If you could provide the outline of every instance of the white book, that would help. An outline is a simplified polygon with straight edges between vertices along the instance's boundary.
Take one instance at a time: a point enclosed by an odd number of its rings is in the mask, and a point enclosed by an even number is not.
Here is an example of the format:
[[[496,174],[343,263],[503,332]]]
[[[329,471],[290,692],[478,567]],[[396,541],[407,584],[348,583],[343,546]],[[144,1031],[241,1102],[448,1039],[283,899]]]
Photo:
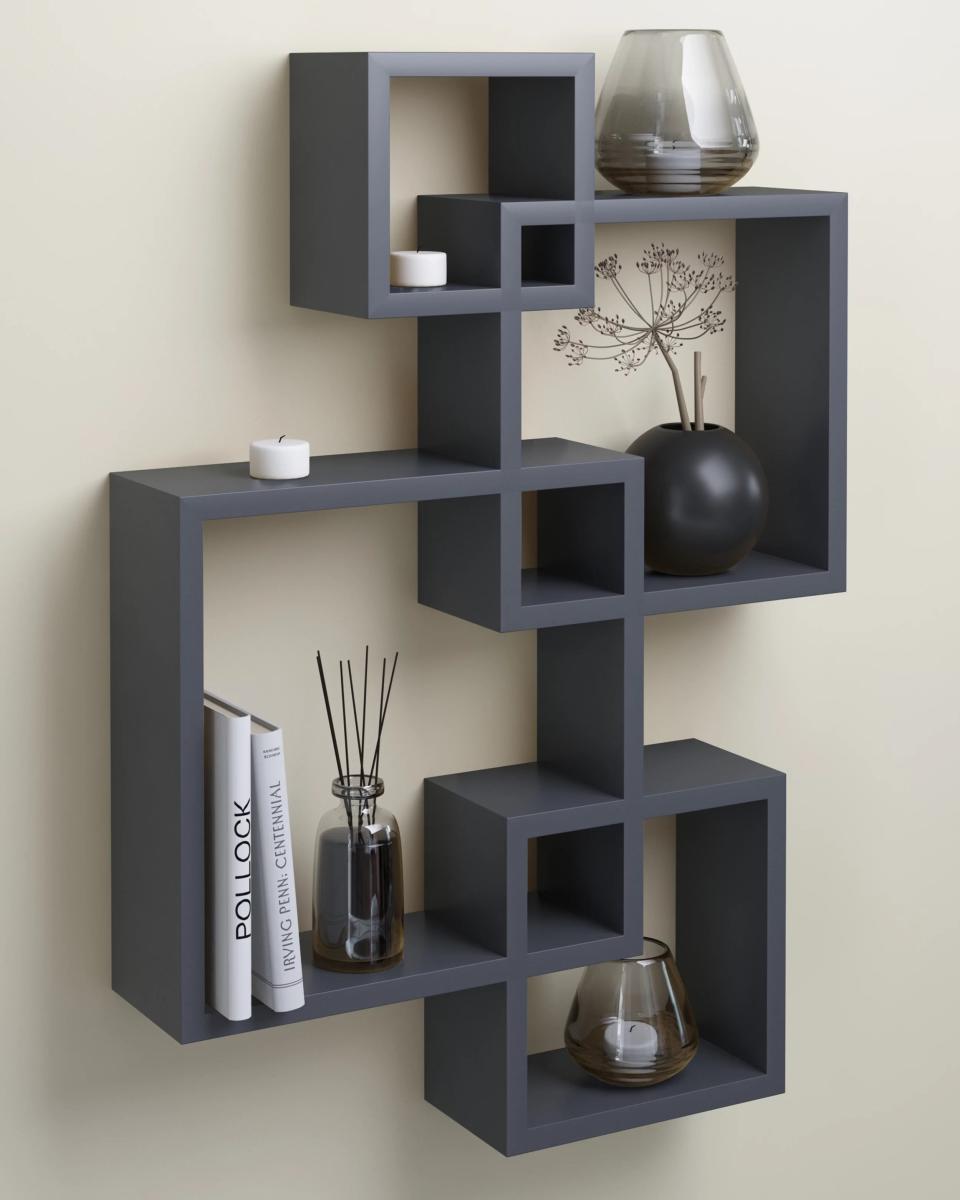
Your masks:
[[[277,1012],[288,1012],[305,1004],[287,789],[282,730],[253,716],[251,730],[253,815],[254,821],[254,922],[252,991],[257,999]]]
[[[251,805],[250,717],[216,697],[204,695],[207,857],[208,1000],[215,1009],[231,1021],[251,1018],[251,955],[253,926],[252,889],[253,828]]]

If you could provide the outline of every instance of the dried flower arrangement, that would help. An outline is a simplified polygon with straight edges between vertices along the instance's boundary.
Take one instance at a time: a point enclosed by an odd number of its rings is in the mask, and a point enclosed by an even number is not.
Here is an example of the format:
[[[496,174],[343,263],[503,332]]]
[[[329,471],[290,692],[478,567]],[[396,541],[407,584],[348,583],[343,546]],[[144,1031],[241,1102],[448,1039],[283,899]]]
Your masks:
[[[621,261],[616,252],[600,261],[594,270],[598,279],[609,281],[632,315],[629,321],[618,314],[609,316],[597,306],[579,309],[574,319],[578,325],[590,329],[603,340],[597,344],[572,335],[567,325],[561,326],[554,339],[554,349],[565,354],[570,366],[580,366],[585,359],[613,360],[615,371],[626,376],[639,368],[653,354],[661,354],[671,373],[683,431],[704,430],[703,402],[706,377],[701,372],[701,352],[694,352],[694,419],[691,423],[675,354],[683,343],[722,331],[727,321],[717,306],[721,296],[734,290],[737,282],[722,270],[724,258],[716,253],[699,252],[695,266],[681,260],[678,249],[666,247],[664,243],[652,243],[635,265],[647,282],[647,300],[635,302],[621,282]]]

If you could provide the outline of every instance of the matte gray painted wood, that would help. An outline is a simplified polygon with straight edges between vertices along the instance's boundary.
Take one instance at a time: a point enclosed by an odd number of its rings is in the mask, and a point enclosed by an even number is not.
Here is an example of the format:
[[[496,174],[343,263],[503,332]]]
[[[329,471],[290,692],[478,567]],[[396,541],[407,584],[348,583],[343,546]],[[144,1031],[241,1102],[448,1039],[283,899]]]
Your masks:
[[[446,880],[467,905],[483,885],[465,868],[462,829],[476,829],[474,822],[459,823],[465,805],[501,820],[509,848],[506,888],[509,908],[527,886],[526,839],[538,837],[538,889],[526,897],[528,920],[526,954],[514,938],[505,962],[511,986],[527,977],[641,952],[643,924],[632,920],[642,896],[642,853],[627,852],[629,831],[653,816],[677,815],[677,957],[705,1038],[690,1068],[663,1086],[637,1090],[606,1087],[589,1077],[562,1050],[526,1057],[526,994],[513,1012],[503,991],[496,1015],[508,1012],[505,1038],[522,1047],[523,1078],[507,1072],[505,1098],[499,1078],[488,1095],[489,1075],[463,1081],[464,1061],[445,1054],[463,1014],[453,1002],[426,1005],[425,1029],[431,1065],[427,1099],[505,1153],[518,1153],[777,1094],[784,1088],[785,787],[783,774],[693,739],[646,747],[645,786],[620,800],[537,763],[427,780],[427,823],[432,823],[447,804],[452,819],[440,822],[425,868],[430,879],[434,854],[453,861]],[[626,919],[624,936],[610,936],[620,910]],[[498,1124],[492,1131],[478,1115],[496,1113]]]
[[[511,1112],[517,1101],[517,1088],[511,1086],[516,1070],[516,1056],[511,1054],[509,1010],[512,990],[507,983],[427,999],[424,1007],[424,1095],[429,1102],[504,1154],[517,1150],[512,1127],[519,1125],[519,1117]]]
[[[538,635],[538,760],[568,775],[614,795],[625,795],[625,765],[632,733],[640,729],[626,727],[625,702],[627,666],[624,621],[607,621],[542,629]]]
[[[391,289],[389,282],[389,163],[390,79],[397,76],[477,76],[489,78],[489,192],[503,195],[588,202],[592,192],[593,55],[586,54],[389,54],[300,53],[290,55],[291,142],[291,303],[360,317],[421,316],[502,310],[494,260],[488,256],[500,217],[498,206],[481,217],[480,246],[462,235],[455,218],[446,219],[433,199],[419,217],[421,238],[435,235],[441,244],[421,248],[446,249],[452,258],[447,289]],[[511,264],[518,278],[510,296],[519,301],[519,252]],[[331,177],[330,163],[337,163],[336,179]]]
[[[512,363],[519,365],[519,322],[500,314],[480,314],[419,319],[418,324],[418,447],[423,451],[486,467],[518,466],[520,390],[519,372],[511,378]]]
[[[309,54],[291,56],[291,302],[355,316],[417,316],[419,381],[417,449],[317,457],[303,481],[253,481],[244,463],[130,472],[110,477],[113,988],[181,1042],[201,1040],[423,997],[425,1004],[426,1099],[502,1152],[512,1154],[775,1094],[783,1089],[785,785],[781,773],[693,740],[643,748],[643,616],[841,590],[845,566],[846,197],[838,194],[744,187],[711,197],[643,198],[593,192],[593,57],[574,54]],[[305,1007],[283,1015],[256,1004],[250,1021],[231,1024],[204,1005],[202,528],[207,520],[391,503],[419,504],[419,598],[436,609],[501,630],[538,631],[538,762],[425,780],[425,912],[408,914],[404,963],[367,977],[315,969],[304,933]],[[726,576],[690,580],[651,575],[643,570],[643,460],[555,438],[521,441],[521,312],[592,304],[596,223],[717,219],[738,222],[737,428],[757,450],[771,478],[771,522],[757,551]],[[527,978],[641,951],[643,822],[660,815],[677,815],[678,956],[706,1039],[686,1072],[651,1090],[609,1089],[582,1072],[563,1051],[526,1056]],[[415,75],[490,78],[490,195],[421,197],[419,235],[441,243],[451,257],[451,283],[441,289],[391,289],[388,279],[390,79]],[[538,566],[524,572],[521,561],[522,493],[538,492]],[[527,865],[530,839],[538,840],[538,883],[531,891]]]
[[[204,1006],[204,862],[202,727],[202,606],[201,527],[174,499],[115,475],[110,488],[112,847],[112,981],[114,989],[181,1041],[193,1040]]]

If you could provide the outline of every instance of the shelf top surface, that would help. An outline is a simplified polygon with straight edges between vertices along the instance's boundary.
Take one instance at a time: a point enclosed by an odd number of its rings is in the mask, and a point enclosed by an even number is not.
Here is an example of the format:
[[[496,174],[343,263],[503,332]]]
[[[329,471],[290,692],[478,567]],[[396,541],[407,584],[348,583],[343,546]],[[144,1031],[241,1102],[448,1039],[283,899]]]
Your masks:
[[[693,591],[704,588],[714,589],[762,580],[826,574],[825,569],[752,550],[743,560],[727,571],[716,575],[700,576],[676,576],[663,574],[649,570],[645,571],[644,590],[650,595],[658,592]]]
[[[527,895],[527,951],[531,953],[582,946],[597,942],[607,943],[623,937],[621,932],[584,913],[573,911],[532,890]]]
[[[474,943],[437,919],[424,912],[406,913],[404,924],[405,946],[402,962],[384,972],[352,973],[326,970],[313,965],[311,931],[301,932],[301,949],[303,965],[305,995],[310,1002],[334,993],[351,993],[360,1000],[362,994],[383,992],[421,977],[480,964],[502,962],[502,957]]]
[[[406,499],[430,498],[441,490],[446,479],[459,495],[480,494],[498,491],[506,472],[415,449],[402,449],[312,457],[308,477],[288,480],[263,480],[250,477],[248,462],[185,466],[118,472],[114,477],[150,488],[183,502],[238,498],[246,503],[245,510],[281,511],[285,499],[314,500],[316,508],[324,507],[324,492],[342,493],[347,500],[358,505]],[[623,465],[628,471],[639,467],[636,456],[557,438],[524,440],[521,455],[521,470],[546,471]],[[309,507],[300,502],[289,507]]]
[[[290,53],[291,59],[334,59],[364,61],[392,76],[429,76],[446,77],[469,76],[489,77],[506,76],[568,76],[593,65],[595,55],[591,52],[478,51],[299,51]]]
[[[848,201],[846,193],[836,191],[744,186],[737,186],[711,195],[633,195],[611,189],[595,191],[591,213],[595,223],[659,220],[667,221],[690,219],[734,219],[741,217],[828,216],[838,213]],[[569,210],[562,223],[579,216],[582,220],[590,212],[575,214],[572,199],[553,199],[481,193],[449,193],[424,196],[420,198],[473,205],[515,208],[522,213],[525,208],[559,212]]]
[[[613,1088],[593,1078],[576,1063],[564,1049],[532,1055],[528,1060],[528,1110],[530,1126],[548,1125],[596,1117],[600,1114],[628,1109],[654,1109],[681,1096],[763,1078],[763,1072],[708,1041],[702,1040],[690,1065],[678,1075],[652,1088]]]
[[[527,763],[436,777],[427,781],[454,793],[499,816],[508,819],[538,816],[564,809],[573,809],[607,803],[620,804],[619,798],[591,787],[539,763]]]
[[[490,469],[416,450],[403,449],[311,457],[310,475],[304,478],[285,480],[263,480],[250,477],[248,462],[239,462],[163,468],[119,473],[122,478],[142,484],[181,499],[204,498],[228,494],[258,495],[278,492],[423,478],[440,475],[479,473]]]
[[[644,756],[644,795],[648,798],[672,793],[718,787],[730,784],[744,784],[773,779],[782,779],[782,772],[696,739],[684,739],[675,741],[646,745]]]
[[[530,818],[575,809],[595,809],[599,804],[622,805],[621,799],[592,787],[543,764],[532,762],[435,777],[426,781],[453,793],[507,820]],[[783,781],[782,772],[696,739],[684,739],[644,746],[643,797],[647,800],[684,793],[699,793],[732,785],[754,785],[762,782]]]
[[[575,579],[556,574],[537,568],[524,568],[521,572],[521,607],[535,608],[551,604],[573,603],[600,599],[604,600],[621,598],[624,593],[613,591]]]
[[[600,463],[619,463],[636,464],[637,456],[587,444],[575,442],[560,438],[540,438],[523,440],[521,462],[523,469],[535,469],[541,467],[569,466]]]

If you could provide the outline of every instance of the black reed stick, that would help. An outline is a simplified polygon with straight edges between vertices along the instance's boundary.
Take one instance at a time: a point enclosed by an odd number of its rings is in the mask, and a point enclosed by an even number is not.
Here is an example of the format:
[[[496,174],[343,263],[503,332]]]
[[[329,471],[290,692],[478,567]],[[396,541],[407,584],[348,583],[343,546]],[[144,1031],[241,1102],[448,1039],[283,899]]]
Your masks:
[[[354,722],[354,726],[360,760],[359,771],[361,787],[365,783],[364,770],[363,753],[356,701],[351,661],[348,658],[347,663],[350,693]]]
[[[335,730],[333,717],[321,655],[318,649],[316,653],[316,659],[321,682],[323,695],[331,739],[337,767],[338,777],[343,784],[343,773],[339,749]]]
[[[384,658],[382,664],[380,694],[378,708],[378,730],[382,722],[383,706],[386,684],[386,659]],[[377,758],[376,751],[379,745],[379,735],[376,743],[374,753],[371,759],[371,777],[375,779],[376,775]]]
[[[341,659],[339,664],[340,680],[341,702],[343,729],[345,748],[346,769],[347,775],[347,785],[350,786],[350,776],[351,778],[349,751],[349,742],[347,726],[347,715],[345,703],[345,695],[343,666],[343,662]]]
[[[365,645],[364,672],[363,701],[362,728],[360,742],[361,770],[364,771],[366,736],[367,686],[368,675],[369,645]]]
[[[375,777],[378,773],[382,735],[398,659],[399,651],[396,651],[389,682],[383,703],[379,722],[378,735],[371,767],[372,772]],[[384,658],[384,670],[386,661]]]
[[[382,726],[386,677],[386,659],[385,656],[382,662],[381,677],[381,683],[378,707],[378,731]],[[371,778],[377,780],[377,751],[379,748],[379,732],[377,742],[375,746],[375,750],[371,760]],[[376,821],[376,798],[374,798],[374,805],[373,820]]]

